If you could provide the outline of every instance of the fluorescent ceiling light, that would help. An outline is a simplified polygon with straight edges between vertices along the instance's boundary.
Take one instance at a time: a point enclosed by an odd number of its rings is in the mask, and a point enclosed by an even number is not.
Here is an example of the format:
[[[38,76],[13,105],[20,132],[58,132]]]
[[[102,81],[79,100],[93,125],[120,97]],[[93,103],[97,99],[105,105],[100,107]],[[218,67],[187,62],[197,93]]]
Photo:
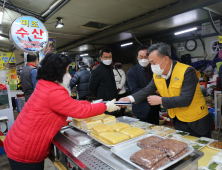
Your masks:
[[[130,43],[122,44],[121,47],[130,45],[134,44],[131,42]]]
[[[3,19],[3,12],[4,11],[0,10],[0,25],[2,23]]]
[[[177,35],[185,33],[192,31],[197,30],[197,27],[193,27],[195,28],[188,29],[183,31],[177,32],[174,34]]]
[[[88,54],[82,54],[79,56],[88,56]]]

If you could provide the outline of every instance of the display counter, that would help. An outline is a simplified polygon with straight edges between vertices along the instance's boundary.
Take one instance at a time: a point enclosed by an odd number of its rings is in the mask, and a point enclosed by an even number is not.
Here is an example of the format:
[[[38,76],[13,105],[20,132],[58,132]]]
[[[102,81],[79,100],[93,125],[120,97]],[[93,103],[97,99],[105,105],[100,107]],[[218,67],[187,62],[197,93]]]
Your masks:
[[[198,165],[199,167],[202,166],[206,167],[211,160],[211,157],[219,152],[218,150],[209,148],[209,147],[206,146],[201,149],[199,150],[204,153],[204,156],[198,161]],[[183,138],[193,141],[199,138],[192,136],[187,135],[189,136],[186,136]]]
[[[61,162],[68,170],[79,170],[81,169],[86,170],[90,169],[97,170],[102,170],[125,169],[137,169],[135,168],[116,156],[112,153],[111,153],[110,149],[95,141],[93,143],[84,145],[77,145],[64,135],[62,132],[65,129],[71,129],[74,131],[79,131],[73,127],[67,126],[62,129],[54,138],[52,142],[55,147],[54,152],[55,158],[56,156],[57,161]],[[183,170],[194,169],[192,170],[198,169],[198,166],[206,166],[209,162],[211,160],[211,156],[217,153],[218,151],[205,147],[200,151],[196,150],[188,156],[183,159],[166,170]],[[102,156],[104,152],[104,159],[99,159],[94,156],[94,152],[97,148],[102,146],[106,150],[101,154]],[[183,138],[185,138],[194,141],[196,138],[191,136],[187,136]],[[110,156],[110,158],[106,158]]]

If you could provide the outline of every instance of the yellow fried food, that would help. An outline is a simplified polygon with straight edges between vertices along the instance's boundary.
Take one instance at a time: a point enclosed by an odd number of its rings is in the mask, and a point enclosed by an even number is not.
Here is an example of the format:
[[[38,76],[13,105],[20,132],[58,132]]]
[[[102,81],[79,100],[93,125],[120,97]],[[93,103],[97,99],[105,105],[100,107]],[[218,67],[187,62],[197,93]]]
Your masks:
[[[113,144],[101,138],[99,140],[104,143],[108,145],[113,145]]]
[[[144,134],[146,133],[146,131],[140,128],[136,127],[129,127],[125,129],[124,129],[121,131],[119,132],[129,136],[131,139]]]
[[[101,133],[106,132],[114,132],[114,130],[111,126],[104,124],[100,124],[102,125],[96,125],[92,127],[91,132],[98,135]]]
[[[100,120],[94,120],[93,118],[89,118],[87,119],[86,119],[80,122],[80,125],[82,129],[86,130],[90,130],[93,126],[102,124],[102,121]]]
[[[80,128],[80,122],[84,120],[85,119],[79,119],[73,118],[72,121],[73,125],[79,128]]]
[[[116,122],[116,120],[115,116],[109,115],[105,115],[102,120],[102,121],[104,124],[108,124]]]
[[[110,143],[115,144],[125,141],[129,139],[129,136],[126,135],[121,133],[115,132],[105,132],[100,134],[101,139],[105,140]]]
[[[111,125],[114,129],[117,133],[118,132],[126,128],[131,127],[130,125],[125,123],[119,122]]]
[[[100,140],[100,136],[97,135],[93,133],[90,133],[91,136],[99,140]]]
[[[103,112],[103,114],[92,117],[94,120],[102,120],[104,118],[105,114]]]

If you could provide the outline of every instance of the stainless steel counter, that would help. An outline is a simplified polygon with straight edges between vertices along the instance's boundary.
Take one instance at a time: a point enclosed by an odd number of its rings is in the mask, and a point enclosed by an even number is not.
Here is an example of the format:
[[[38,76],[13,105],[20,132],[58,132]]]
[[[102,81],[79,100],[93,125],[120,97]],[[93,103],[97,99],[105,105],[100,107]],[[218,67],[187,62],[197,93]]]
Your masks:
[[[52,142],[56,147],[57,153],[57,157],[62,164],[69,170],[81,170],[79,169],[86,170],[92,169],[95,170],[114,170],[113,168],[94,156],[93,157],[93,152],[97,147],[101,146],[101,144],[97,142],[91,144],[83,145],[77,145],[73,142],[63,135],[62,131],[65,129],[70,128],[76,131],[77,130],[72,127],[67,126],[63,128],[61,132],[58,132],[58,133],[54,138]],[[198,168],[198,160],[203,156],[203,152],[199,151],[195,151],[190,155],[180,161],[176,164],[168,168],[167,170],[197,170]],[[121,159],[117,157],[116,160],[120,159],[119,163],[123,162],[122,161]],[[117,166],[112,166],[115,167]]]

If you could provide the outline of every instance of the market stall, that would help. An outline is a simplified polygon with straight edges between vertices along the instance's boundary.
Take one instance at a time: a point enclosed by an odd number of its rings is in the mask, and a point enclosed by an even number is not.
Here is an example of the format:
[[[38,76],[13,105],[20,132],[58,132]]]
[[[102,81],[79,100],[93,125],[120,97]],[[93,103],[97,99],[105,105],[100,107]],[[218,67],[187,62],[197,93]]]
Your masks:
[[[138,127],[146,131],[146,133],[119,143],[117,144],[108,144],[104,141],[99,140],[96,136],[92,136],[91,132],[95,133],[95,128],[91,129],[87,129],[81,128],[81,122],[78,128],[78,122],[80,121],[75,121],[68,126],[62,128],[58,134],[54,138],[52,142],[55,146],[54,150],[54,154],[58,160],[68,169],[111,169],[144,169],[127,160],[134,152],[141,150],[137,145],[140,140],[153,136],[165,139],[170,138],[183,143],[187,144],[188,152],[179,158],[164,165],[159,169],[176,169],[180,170],[193,169],[197,169],[202,167],[207,167],[214,162],[211,162],[212,156],[216,155],[219,151],[219,149],[212,148],[209,144],[215,141],[213,139],[203,138],[198,139],[198,138],[191,136],[188,133],[174,130],[163,126],[159,126],[153,125],[143,122],[138,121],[137,119],[131,118],[125,116],[116,119],[117,123],[125,123],[132,127]]]

